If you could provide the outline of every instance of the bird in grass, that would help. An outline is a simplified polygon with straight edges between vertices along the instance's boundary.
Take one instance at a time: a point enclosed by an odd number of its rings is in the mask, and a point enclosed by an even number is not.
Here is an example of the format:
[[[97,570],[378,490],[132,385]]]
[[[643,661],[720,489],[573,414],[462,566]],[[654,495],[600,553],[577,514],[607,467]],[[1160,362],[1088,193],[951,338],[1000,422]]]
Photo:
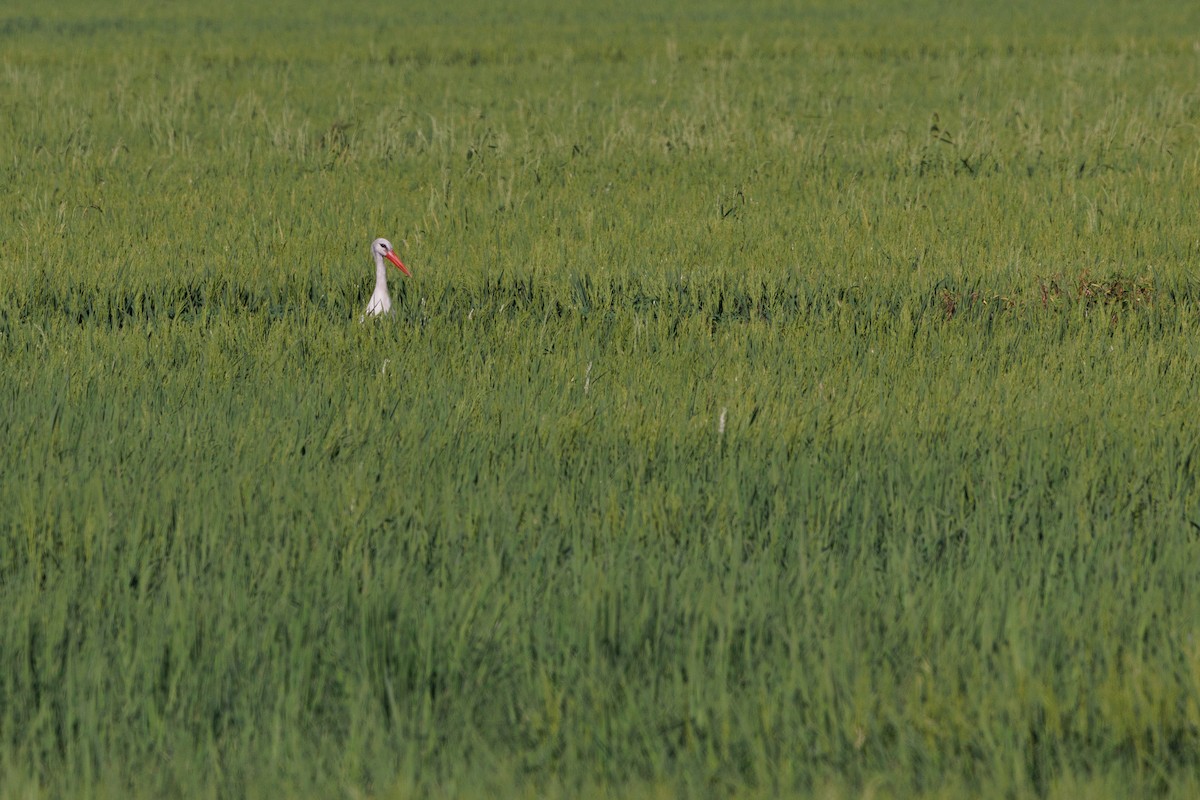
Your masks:
[[[376,277],[375,287],[369,303],[362,318],[390,313],[391,301],[387,286],[387,270],[385,259],[393,264],[406,276],[411,277],[409,271],[397,256],[390,242],[384,238],[376,238],[371,245],[371,252],[375,261]]]

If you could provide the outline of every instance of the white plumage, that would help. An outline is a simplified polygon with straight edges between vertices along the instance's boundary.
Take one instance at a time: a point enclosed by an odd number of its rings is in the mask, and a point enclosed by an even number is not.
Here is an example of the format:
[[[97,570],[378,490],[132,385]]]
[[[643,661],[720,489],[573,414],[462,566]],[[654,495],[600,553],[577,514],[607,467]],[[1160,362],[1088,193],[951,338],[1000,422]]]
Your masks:
[[[408,270],[396,255],[390,242],[383,238],[376,238],[371,245],[371,251],[374,259],[376,271],[376,281],[374,290],[363,317],[380,315],[389,313],[391,309],[391,301],[387,286],[387,270],[385,259],[392,262],[397,268],[407,276],[412,277]]]

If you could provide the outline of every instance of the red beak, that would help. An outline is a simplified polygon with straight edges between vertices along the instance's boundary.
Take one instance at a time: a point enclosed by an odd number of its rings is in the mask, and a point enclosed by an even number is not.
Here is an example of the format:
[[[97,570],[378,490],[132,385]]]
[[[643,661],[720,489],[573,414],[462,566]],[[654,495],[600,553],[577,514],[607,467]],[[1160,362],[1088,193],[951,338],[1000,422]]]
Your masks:
[[[389,260],[402,272],[407,276],[411,277],[410,273],[394,252],[390,251],[385,254],[385,258]]]

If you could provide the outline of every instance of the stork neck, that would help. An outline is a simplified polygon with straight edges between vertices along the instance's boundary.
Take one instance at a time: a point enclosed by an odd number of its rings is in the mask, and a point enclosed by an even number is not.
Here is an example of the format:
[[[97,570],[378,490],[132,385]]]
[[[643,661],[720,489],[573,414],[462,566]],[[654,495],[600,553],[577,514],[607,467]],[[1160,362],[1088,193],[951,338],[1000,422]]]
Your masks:
[[[386,264],[382,256],[378,254],[374,254],[376,269],[376,283],[375,288],[377,292],[381,289],[386,290],[387,280],[386,282],[387,271]]]

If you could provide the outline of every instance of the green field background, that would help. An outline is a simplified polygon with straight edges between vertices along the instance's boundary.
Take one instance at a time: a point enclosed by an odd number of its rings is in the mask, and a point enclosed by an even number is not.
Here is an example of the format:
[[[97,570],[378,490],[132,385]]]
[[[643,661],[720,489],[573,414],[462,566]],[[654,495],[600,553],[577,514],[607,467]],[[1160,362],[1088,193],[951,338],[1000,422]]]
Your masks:
[[[1161,2],[698,2],[230,3],[18,3],[0,9],[0,797],[457,797],[1188,798],[1200,796],[1200,433],[1196,397],[1200,381],[1200,6]],[[373,284],[368,243],[388,236],[413,276],[390,272],[394,314],[360,323]]]

